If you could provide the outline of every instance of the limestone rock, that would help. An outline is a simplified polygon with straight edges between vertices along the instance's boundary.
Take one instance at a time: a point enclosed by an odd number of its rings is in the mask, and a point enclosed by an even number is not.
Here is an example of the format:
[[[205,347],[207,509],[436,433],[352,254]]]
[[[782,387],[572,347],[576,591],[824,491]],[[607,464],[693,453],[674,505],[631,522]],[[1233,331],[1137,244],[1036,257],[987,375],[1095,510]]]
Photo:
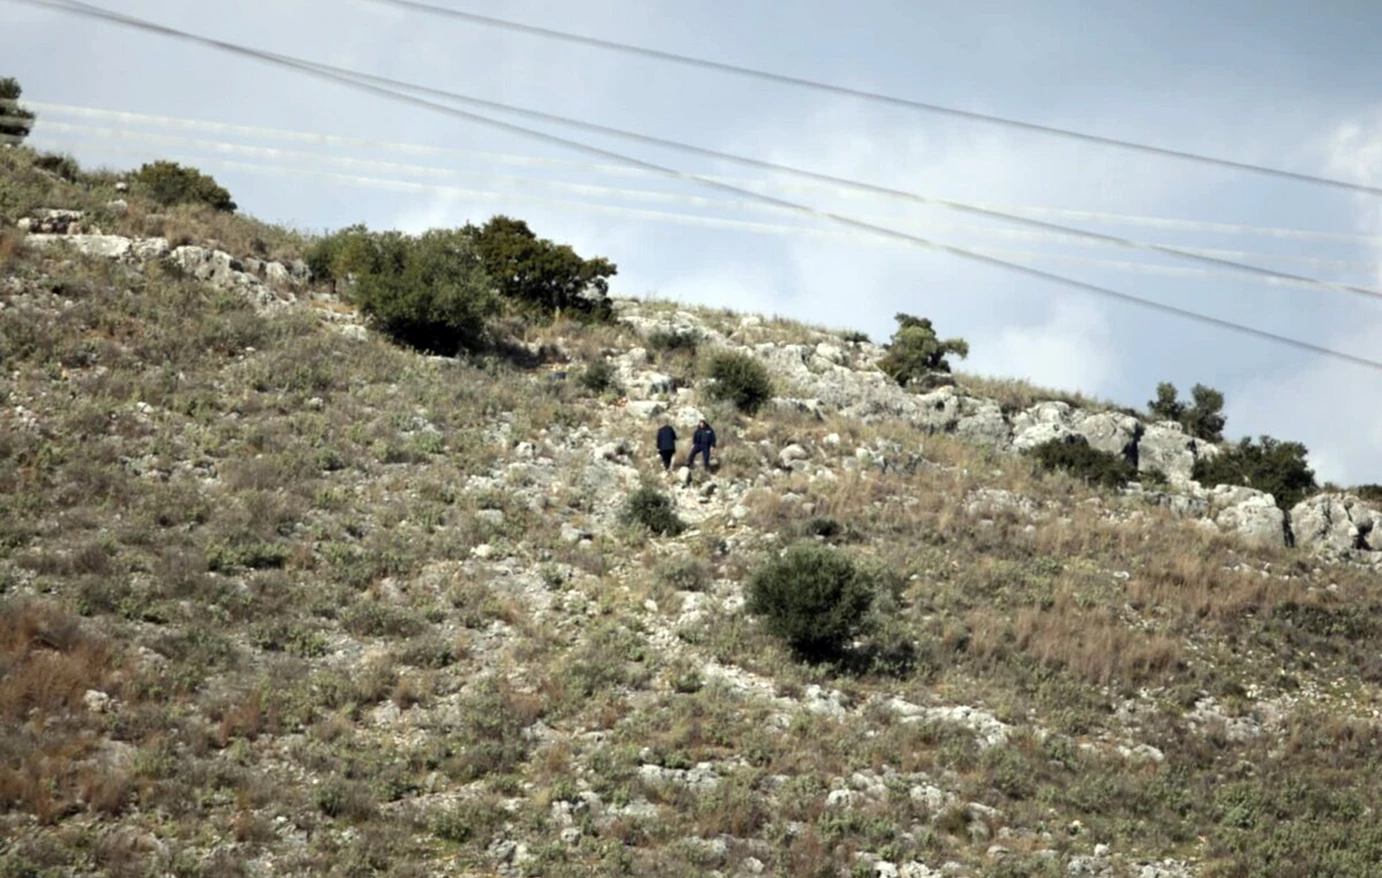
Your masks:
[[[41,247],[46,247],[55,244],[65,244],[88,256],[113,259],[123,259],[129,256],[132,251],[133,243],[130,239],[122,236],[108,235],[52,234],[31,234],[25,241],[30,244]]]
[[[1375,551],[1382,550],[1382,532],[1377,531],[1376,526],[1382,519],[1382,515],[1353,495],[1329,493],[1308,498],[1291,509],[1291,524],[1297,546],[1335,554],[1345,554],[1354,550]]]
[[[1087,415],[1076,414],[1073,425],[1075,430],[1085,437],[1091,447],[1101,451],[1132,457],[1137,451],[1138,444],[1143,434],[1143,429],[1140,423],[1135,417],[1117,412],[1100,412]]]
[[[1140,473],[1155,470],[1160,471],[1173,484],[1182,483],[1191,479],[1199,448],[1197,440],[1186,434],[1179,424],[1172,422],[1158,422],[1146,426],[1137,446],[1138,454],[1137,466]]]
[[[794,469],[801,468],[810,457],[809,453],[799,444],[793,443],[782,449],[778,456],[779,466],[786,469]]]
[[[1243,486],[1221,485],[1209,490],[1209,507],[1215,523],[1222,529],[1239,534],[1245,541],[1258,545],[1283,546],[1286,542],[1286,515],[1277,505],[1272,495]]]

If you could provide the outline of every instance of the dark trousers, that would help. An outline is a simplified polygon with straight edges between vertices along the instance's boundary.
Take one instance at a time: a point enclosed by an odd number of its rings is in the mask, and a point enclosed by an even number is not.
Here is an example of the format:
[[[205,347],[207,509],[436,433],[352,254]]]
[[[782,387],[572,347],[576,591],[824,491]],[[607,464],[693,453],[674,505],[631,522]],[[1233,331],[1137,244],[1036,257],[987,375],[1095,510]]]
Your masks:
[[[687,466],[694,469],[694,464],[695,458],[698,453],[702,455],[704,463],[706,469],[709,470],[710,466],[710,447],[693,447],[687,460]]]
[[[669,470],[676,451],[673,449],[659,449],[659,453],[663,462],[665,470]]]

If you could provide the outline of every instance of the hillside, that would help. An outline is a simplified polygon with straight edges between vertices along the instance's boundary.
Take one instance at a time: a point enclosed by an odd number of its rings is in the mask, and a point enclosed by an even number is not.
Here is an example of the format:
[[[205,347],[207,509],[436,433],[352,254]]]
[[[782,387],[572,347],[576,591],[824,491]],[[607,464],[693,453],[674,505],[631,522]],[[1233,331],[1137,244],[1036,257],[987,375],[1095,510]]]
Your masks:
[[[0,150],[0,876],[434,875],[1301,876],[1382,874],[1382,751],[1378,725],[1382,644],[1372,507],[1351,495],[1319,494],[1285,511],[1257,490],[1192,482],[1193,461],[1223,450],[1134,414],[1021,385],[958,376],[956,384],[908,392],[876,369],[884,349],[848,334],[760,317],[616,297],[612,323],[501,320],[505,349],[465,360],[410,352],[369,329],[345,298],[306,268],[306,237],[207,208],[156,209],[114,176],[40,165],[27,150]],[[879,585],[867,626],[843,656],[813,664],[790,651],[747,606],[754,574],[799,541],[854,557]],[[1017,452],[1071,435],[1133,459],[1145,482],[1101,489]],[[772,372],[776,397],[751,417],[710,396],[705,363],[723,349],[748,353]],[[665,416],[685,440],[703,416],[720,435],[716,470],[663,474],[652,436]],[[658,536],[620,513],[641,487],[667,496],[686,529]]]

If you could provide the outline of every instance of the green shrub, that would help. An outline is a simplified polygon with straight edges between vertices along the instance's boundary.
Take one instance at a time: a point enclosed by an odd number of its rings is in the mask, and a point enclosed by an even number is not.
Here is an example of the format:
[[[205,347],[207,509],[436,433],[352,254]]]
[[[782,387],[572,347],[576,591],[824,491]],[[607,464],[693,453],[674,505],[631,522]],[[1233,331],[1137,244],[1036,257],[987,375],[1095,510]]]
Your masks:
[[[618,272],[615,264],[603,258],[583,259],[569,246],[538,238],[523,221],[500,215],[494,217],[483,226],[466,225],[463,231],[473,242],[485,268],[498,286],[499,295],[512,304],[544,313],[568,312],[605,319],[611,314],[607,298],[608,278]]]
[[[618,387],[617,375],[613,366],[604,358],[599,358],[588,365],[581,374],[579,380],[581,386],[593,393],[599,394]]]
[[[672,498],[650,485],[644,485],[633,491],[626,500],[620,516],[622,522],[630,525],[641,526],[658,535],[676,535],[685,530],[685,525],[676,514]]]
[[[70,155],[58,153],[38,153],[34,159],[34,166],[54,174],[68,182],[76,182],[81,175],[80,166],[76,159]]]
[[[657,329],[649,333],[645,340],[647,348],[656,352],[663,353],[682,352],[695,353],[701,340],[699,334],[692,330],[676,329],[669,330]]]
[[[1045,471],[1061,469],[1090,484],[1111,488],[1120,488],[1139,476],[1133,464],[1122,455],[1103,451],[1091,447],[1083,437],[1072,436],[1062,439],[1055,439],[1035,447],[1028,452]]]
[[[207,568],[212,571],[226,572],[238,568],[261,569],[282,567],[288,558],[288,549],[283,545],[267,541],[248,532],[242,532],[211,544],[206,551]]]
[[[1377,502],[1382,501],[1382,485],[1376,484],[1364,484],[1348,489],[1348,492],[1353,494],[1363,500],[1369,502]]]
[[[22,95],[22,88],[16,79],[9,77],[0,78],[0,102],[9,102],[0,104],[0,143],[8,142],[21,143],[31,131],[35,114],[17,103]]]
[[[837,657],[862,628],[878,587],[874,577],[838,550],[812,544],[799,544],[790,548],[779,558],[769,562],[754,572],[750,579],[748,607],[750,612],[763,616],[768,630],[782,639],[801,657],[816,660]]]
[[[1227,421],[1223,413],[1224,398],[1221,392],[1201,384],[1196,384],[1192,389],[1192,400],[1189,405],[1178,399],[1178,391],[1171,382],[1163,382],[1157,385],[1157,398],[1148,402],[1148,412],[1153,417],[1180,423],[1188,434],[1203,441],[1218,442],[1223,440],[1222,431]]]
[[[1288,510],[1317,489],[1313,471],[1306,462],[1307,448],[1301,443],[1280,441],[1265,435],[1257,441],[1245,437],[1236,444],[1226,447],[1221,454],[1211,459],[1201,458],[1196,461],[1192,474],[1194,479],[1208,486],[1223,484],[1243,485],[1272,494],[1280,508]]]
[[[195,168],[184,167],[175,162],[159,161],[143,165],[134,176],[135,183],[154,201],[164,206],[183,204],[202,204],[219,211],[233,212],[237,207],[227,190],[222,187],[211,177],[203,174]]]
[[[353,226],[317,242],[309,253],[309,266],[324,277],[356,280],[350,296],[377,328],[403,344],[431,353],[449,355],[478,347],[483,339],[486,319],[497,311],[497,301],[491,292],[491,282],[469,237],[463,231],[431,230],[416,238],[397,232],[371,233],[362,226]]]
[[[887,353],[878,362],[879,368],[902,386],[919,379],[932,372],[949,372],[951,368],[946,355],[953,354],[961,358],[966,357],[969,349],[966,341],[957,337],[940,341],[929,319],[899,313],[894,317],[900,326],[887,346]]]
[[[728,351],[715,354],[710,363],[709,376],[714,382],[707,393],[714,400],[731,402],[744,413],[753,414],[772,398],[774,390],[771,378],[766,368],[751,355]]]
[[[374,240],[377,236],[369,232],[364,224],[355,224],[326,235],[313,241],[304,254],[306,262],[314,278],[346,280],[350,275],[363,272],[379,272],[383,266],[380,261],[383,251]]]
[[[820,537],[826,539],[836,538],[844,534],[844,529],[836,519],[829,517],[815,517],[804,523],[801,527],[802,535],[808,537]]]
[[[703,591],[710,578],[710,572],[702,561],[692,556],[677,556],[659,563],[653,572],[663,582],[675,589],[685,591]]]

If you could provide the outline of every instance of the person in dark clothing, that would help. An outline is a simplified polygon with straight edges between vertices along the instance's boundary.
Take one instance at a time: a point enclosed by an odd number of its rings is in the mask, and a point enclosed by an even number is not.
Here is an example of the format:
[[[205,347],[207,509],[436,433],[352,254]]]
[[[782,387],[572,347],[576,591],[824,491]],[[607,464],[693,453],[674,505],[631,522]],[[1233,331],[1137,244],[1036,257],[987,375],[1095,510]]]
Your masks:
[[[675,430],[670,423],[666,423],[658,430],[656,439],[657,449],[664,465],[664,470],[668,471],[675,455],[677,438]]]
[[[702,453],[705,469],[710,470],[710,450],[716,446],[716,435],[706,420],[702,419],[698,424],[693,436],[691,451],[686,464],[689,468],[694,469],[694,461],[697,453]]]

